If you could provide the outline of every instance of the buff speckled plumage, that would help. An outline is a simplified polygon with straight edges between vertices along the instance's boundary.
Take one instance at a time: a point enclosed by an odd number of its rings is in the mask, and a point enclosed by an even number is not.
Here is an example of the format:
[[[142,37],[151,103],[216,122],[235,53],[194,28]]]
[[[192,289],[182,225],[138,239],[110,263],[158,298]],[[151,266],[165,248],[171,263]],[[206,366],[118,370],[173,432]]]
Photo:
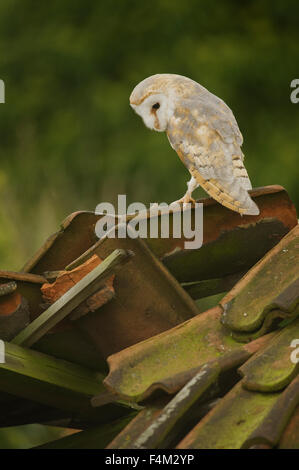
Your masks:
[[[196,82],[186,77],[170,74],[159,74],[147,78],[138,84],[134,89],[130,97],[130,103],[134,110],[141,116],[148,127],[154,130],[166,132],[171,145],[191,174],[187,192],[180,201],[187,202],[192,200],[192,191],[200,184],[210,196],[228,208],[241,214],[259,215],[259,209],[247,192],[252,188],[245,166],[243,162],[244,158],[241,148],[243,139],[234,116],[229,107],[220,99]]]

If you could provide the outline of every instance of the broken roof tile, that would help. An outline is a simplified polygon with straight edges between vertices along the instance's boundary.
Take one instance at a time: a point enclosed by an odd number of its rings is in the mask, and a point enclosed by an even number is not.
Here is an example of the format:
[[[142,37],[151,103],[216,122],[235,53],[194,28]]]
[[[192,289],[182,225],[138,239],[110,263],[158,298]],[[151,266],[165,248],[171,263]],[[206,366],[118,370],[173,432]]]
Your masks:
[[[258,444],[265,444],[270,447],[274,447],[278,445],[281,436],[291,416],[299,403],[299,376],[297,375],[284,391],[278,395],[277,399],[269,411],[267,415],[259,425],[252,433],[243,444],[241,448],[248,448]]]
[[[75,309],[80,304],[89,297],[98,291],[103,284],[113,273],[115,268],[127,262],[130,256],[129,253],[123,250],[114,250],[106,259],[87,274],[76,284],[45,311],[22,331],[13,339],[13,343],[29,347],[39,340],[44,334],[48,332]]]
[[[103,357],[107,356],[162,332],[197,314],[199,310],[195,303],[156,257],[152,253],[142,239],[124,238],[111,238],[107,237],[96,244],[94,248],[103,259],[117,247],[122,248],[135,254],[123,270],[116,275],[114,285],[116,295],[109,303],[101,307],[100,311],[88,315],[78,320],[78,326],[90,339],[97,348]]]
[[[182,420],[187,421],[191,412],[194,416],[194,410],[193,405],[197,404],[199,399],[217,381],[220,371],[220,367],[216,363],[212,365],[205,364],[187,383],[164,408],[159,415],[136,439],[131,447],[135,449],[150,448],[150,449],[163,448],[171,443],[171,441],[182,425]]]
[[[291,312],[277,309],[283,295],[285,300],[287,292],[291,299],[291,305],[288,304],[288,309],[298,301],[299,292],[297,290],[297,301],[295,302],[296,293],[294,291],[294,285],[297,286],[298,275],[299,253],[299,224],[280,241],[278,245],[268,252],[235,286],[220,302],[224,310],[223,319],[223,323],[232,330],[236,338],[241,339],[240,332],[246,339],[246,332],[250,338],[262,327],[266,317],[275,310],[274,318],[278,316],[281,311],[281,318],[290,316],[293,312],[295,318],[297,314],[296,311]],[[263,329],[261,333],[266,333]]]
[[[260,215],[255,217],[249,216],[242,216],[225,208],[212,199],[198,200],[203,203],[203,244],[201,248],[190,250],[182,248],[186,239],[146,239],[153,252],[159,256],[170,271],[180,282],[192,282],[222,277],[247,270],[252,266],[273,247],[278,243],[281,238],[297,224],[296,210],[286,191],[281,186],[269,186],[252,191],[253,199],[257,202],[260,209]]]
[[[107,447],[109,449],[130,449],[136,440],[158,417],[161,413],[165,405],[169,399],[161,398],[149,403],[141,410],[115,438],[111,441]]]
[[[94,255],[83,264],[76,268],[70,271],[61,271],[54,282],[50,283],[45,283],[41,288],[44,301],[50,305],[56,301],[80,280],[88,273],[102,262],[102,259],[95,255]],[[111,278],[106,280],[100,290],[88,298],[77,307],[71,313],[66,319],[58,324],[56,328],[62,329],[60,328],[70,327],[70,321],[77,319],[91,311],[95,311],[114,297],[115,293],[113,285],[114,274]]]
[[[291,355],[292,351],[291,344],[294,338],[299,338],[299,318],[280,331],[258,352],[249,360],[238,369],[244,377],[243,382],[244,387],[250,390],[255,390],[267,392],[272,391],[278,391],[284,388],[298,374],[299,368],[299,361],[297,364],[291,360]]]
[[[29,307],[30,319],[31,321],[37,317],[43,310],[42,305],[42,297],[40,289],[42,285],[47,280],[42,276],[29,273],[6,271],[0,271],[0,286],[6,285],[12,283],[16,287],[15,291],[20,295],[21,295],[27,300]]]
[[[206,363],[220,358],[224,361],[232,355],[239,354],[239,364],[249,358],[264,342],[269,340],[270,336],[264,337],[254,343],[243,345],[234,340],[220,322],[222,310],[220,307],[215,307],[185,322],[174,328],[128,348],[107,358],[110,371],[104,382],[110,390],[127,400],[134,401],[139,401],[150,395],[153,391],[160,388],[169,393],[176,393],[194,374],[194,368],[198,368]]]
[[[295,410],[281,436],[278,446],[278,448],[283,449],[299,449],[299,406],[297,406],[296,410]]]
[[[46,355],[7,342],[8,362],[0,365],[1,385],[0,408],[12,409],[17,400],[20,413],[14,413],[14,424],[38,421],[41,416],[55,416],[52,411],[57,409],[67,424],[85,430],[45,446],[51,448],[85,448],[93,441],[94,448],[106,446],[110,448],[245,448],[299,447],[298,422],[298,362],[291,360],[294,340],[298,341],[298,244],[298,228],[295,208],[285,190],[277,185],[250,191],[261,211],[257,217],[240,216],[210,199],[204,199],[203,247],[195,250],[184,250],[185,238],[110,239],[106,237],[100,241],[95,236],[95,224],[102,215],[84,212],[72,214],[26,265],[26,270],[37,274],[0,272],[0,313],[5,311],[5,301],[24,297],[28,299],[32,323],[17,336],[16,341],[47,353]],[[115,250],[124,251],[131,260],[115,276],[115,298],[103,306],[103,298],[90,298],[99,266],[94,266],[83,288],[88,300],[88,313],[73,321],[69,321],[76,312],[77,301],[67,307],[64,301],[53,315],[42,311],[41,287],[46,278],[54,284],[47,286],[51,290],[68,271],[67,277],[85,269],[84,263],[91,264],[94,253],[105,259]],[[217,306],[201,314],[190,296],[199,298],[230,288],[237,283]],[[53,297],[54,305],[62,299],[72,299],[74,286],[68,285],[61,296]],[[57,331],[52,328],[66,314],[70,328]],[[26,404],[28,400],[36,406],[29,406],[34,416],[29,420]],[[107,368],[104,358],[108,355],[110,372],[103,382]],[[240,276],[262,257],[267,253],[240,281]],[[4,424],[12,415],[10,411],[4,417]],[[76,285],[81,292],[82,278]],[[279,329],[265,335],[274,326]],[[152,223],[146,213],[147,224]]]
[[[242,387],[241,381],[220,400],[220,401],[187,435],[178,445],[177,448],[188,449],[236,449],[241,448],[251,434],[263,421],[277,400],[279,394],[275,393],[265,393],[249,391]]]
[[[28,303],[26,299],[20,294],[16,291],[17,285],[13,286],[13,282],[9,284],[14,287],[15,290],[10,293],[0,297],[0,337],[2,340],[9,341],[27,326],[30,322],[30,315]],[[7,292],[7,289],[4,290]]]

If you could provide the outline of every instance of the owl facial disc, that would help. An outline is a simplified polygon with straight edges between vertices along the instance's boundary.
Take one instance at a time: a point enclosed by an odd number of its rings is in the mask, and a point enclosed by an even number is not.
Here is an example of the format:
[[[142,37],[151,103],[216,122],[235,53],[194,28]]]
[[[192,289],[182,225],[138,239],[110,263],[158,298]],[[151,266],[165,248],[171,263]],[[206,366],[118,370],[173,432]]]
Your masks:
[[[173,108],[170,104],[170,99],[169,101],[168,96],[163,93],[155,93],[148,96],[139,104],[135,104],[130,101],[130,104],[137,114],[141,116],[145,124],[149,129],[159,131],[157,132],[162,132],[166,131],[169,120],[173,114]]]

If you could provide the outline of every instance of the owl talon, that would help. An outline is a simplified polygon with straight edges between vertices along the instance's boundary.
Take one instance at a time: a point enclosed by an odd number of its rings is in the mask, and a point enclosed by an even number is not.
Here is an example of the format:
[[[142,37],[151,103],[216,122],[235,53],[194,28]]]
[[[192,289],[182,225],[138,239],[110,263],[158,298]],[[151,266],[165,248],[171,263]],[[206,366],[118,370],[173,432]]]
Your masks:
[[[187,195],[186,197],[186,195],[180,199],[175,201],[170,204],[170,205],[179,204],[183,204],[190,203],[195,204],[195,200],[191,197]]]
[[[185,198],[183,198],[183,203],[190,203],[195,204],[196,200],[195,202],[195,199],[190,196],[191,197]]]

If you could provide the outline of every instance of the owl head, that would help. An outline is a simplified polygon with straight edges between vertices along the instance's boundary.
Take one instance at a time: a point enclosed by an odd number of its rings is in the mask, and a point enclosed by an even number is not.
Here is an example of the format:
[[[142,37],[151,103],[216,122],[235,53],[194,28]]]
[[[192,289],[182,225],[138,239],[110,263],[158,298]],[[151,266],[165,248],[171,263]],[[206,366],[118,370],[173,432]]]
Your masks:
[[[141,116],[146,126],[151,129],[161,132],[166,131],[169,121],[174,113],[177,103],[181,98],[186,97],[191,93],[198,84],[189,78],[178,75],[170,74],[157,74],[147,78],[138,84],[134,89],[130,97],[130,104],[137,114]]]

